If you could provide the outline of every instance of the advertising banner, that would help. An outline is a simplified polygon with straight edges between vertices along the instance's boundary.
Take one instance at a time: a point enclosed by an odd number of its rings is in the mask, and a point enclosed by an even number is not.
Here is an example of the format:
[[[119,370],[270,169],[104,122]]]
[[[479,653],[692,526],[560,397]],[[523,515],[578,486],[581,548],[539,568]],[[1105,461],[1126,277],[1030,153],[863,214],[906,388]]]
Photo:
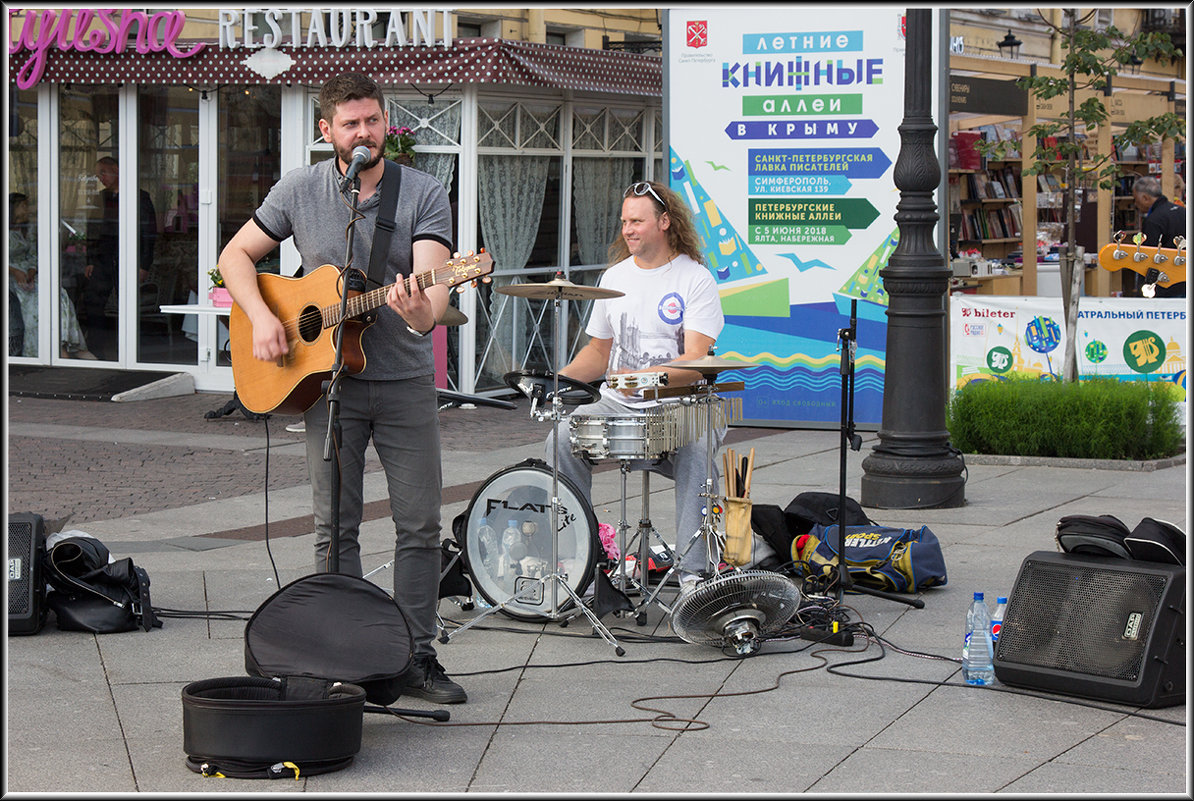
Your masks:
[[[960,388],[974,380],[996,380],[1014,375],[1034,377],[1060,376],[1064,368],[1065,330],[1061,298],[1049,297],[954,295],[951,299],[950,363],[953,388]],[[1187,377],[1188,319],[1185,299],[1080,297],[1079,314],[1076,332],[1079,379],[1099,376],[1124,380],[1169,381],[1181,389],[1184,404]]]
[[[718,282],[727,324],[717,344],[717,356],[751,361],[759,366],[733,372],[733,379],[746,381],[743,421],[758,424],[840,424],[841,376],[840,331],[849,325],[852,303],[857,307],[854,421],[864,425],[881,423],[887,299],[879,274],[898,242],[894,215],[899,197],[891,173],[901,145],[897,128],[903,117],[905,36],[902,8],[765,7],[726,7],[669,10],[666,51],[670,186],[688,201],[705,242],[706,262]]]

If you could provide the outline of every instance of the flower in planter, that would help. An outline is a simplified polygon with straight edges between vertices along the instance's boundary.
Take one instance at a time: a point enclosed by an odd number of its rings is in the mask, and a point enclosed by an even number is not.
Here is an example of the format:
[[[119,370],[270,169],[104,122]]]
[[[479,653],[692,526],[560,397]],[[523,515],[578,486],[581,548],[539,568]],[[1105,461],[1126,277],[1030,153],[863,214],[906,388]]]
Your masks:
[[[225,286],[223,278],[218,266],[207,271],[213,287],[223,287]]]
[[[409,127],[390,126],[387,131],[387,135],[385,140],[384,157],[402,163],[414,163],[416,138]]]

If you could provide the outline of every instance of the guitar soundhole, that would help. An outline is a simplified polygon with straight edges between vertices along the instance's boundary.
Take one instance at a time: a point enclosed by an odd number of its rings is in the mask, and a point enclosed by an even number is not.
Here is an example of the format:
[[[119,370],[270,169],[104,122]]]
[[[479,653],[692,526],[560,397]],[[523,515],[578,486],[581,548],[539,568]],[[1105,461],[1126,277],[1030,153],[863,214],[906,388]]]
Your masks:
[[[310,306],[303,309],[299,316],[298,327],[299,335],[304,342],[310,343],[315,341],[319,336],[322,330],[322,322],[320,312],[318,306]]]

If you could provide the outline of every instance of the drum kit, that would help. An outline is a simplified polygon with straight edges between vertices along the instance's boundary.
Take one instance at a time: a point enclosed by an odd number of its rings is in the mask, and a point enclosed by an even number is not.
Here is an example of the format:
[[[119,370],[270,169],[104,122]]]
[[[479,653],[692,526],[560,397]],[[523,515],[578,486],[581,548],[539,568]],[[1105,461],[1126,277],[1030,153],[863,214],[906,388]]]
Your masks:
[[[711,350],[709,356],[661,365],[698,371],[704,380],[694,386],[668,387],[664,371],[609,376],[611,387],[640,390],[651,400],[677,399],[635,414],[613,416],[565,414],[564,409],[594,402],[601,396],[594,386],[554,372],[523,370],[505,374],[505,383],[531,400],[531,417],[553,423],[552,450],[558,452],[561,422],[567,415],[571,452],[592,461],[617,460],[621,467],[620,555],[617,568],[609,573],[624,589],[637,588],[642,600],[633,610],[644,624],[646,608],[657,600],[660,591],[698,537],[703,537],[708,547],[710,574],[716,574],[724,541],[716,529],[713,429],[741,419],[741,400],[724,400],[714,393],[743,390],[742,382],[715,384],[717,373],[752,365],[714,357]],[[596,574],[603,550],[593,509],[577,487],[553,465],[534,458],[491,475],[481,486],[469,504],[460,536],[462,555],[478,592],[491,607],[439,639],[444,643],[499,609],[514,619],[568,621],[583,613],[594,629],[621,656],[625,651],[582,598]],[[707,470],[703,525],[680,554],[671,556],[671,567],[648,596],[649,533],[655,533],[648,517],[648,472],[643,472],[643,516],[639,526],[638,578],[627,567],[626,477],[633,461],[659,459],[703,436],[707,436]],[[625,294],[615,290],[575,284],[558,273],[553,281],[497,287],[498,294],[553,301],[553,331],[558,325],[561,301],[612,298]]]

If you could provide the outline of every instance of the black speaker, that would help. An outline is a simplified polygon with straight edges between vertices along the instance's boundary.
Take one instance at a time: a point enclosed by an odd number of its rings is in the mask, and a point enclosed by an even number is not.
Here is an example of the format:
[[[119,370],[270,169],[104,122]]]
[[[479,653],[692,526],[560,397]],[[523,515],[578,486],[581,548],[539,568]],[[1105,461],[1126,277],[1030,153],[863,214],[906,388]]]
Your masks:
[[[42,564],[41,556],[45,547],[45,525],[42,516],[29,513],[17,513],[9,515],[8,532],[8,635],[25,635],[38,633],[45,623],[47,612],[45,597],[46,590],[41,568]]]
[[[1024,560],[1009,599],[994,658],[995,675],[1004,684],[1146,707],[1162,707],[1185,703],[1185,567],[1159,563],[1038,550]]]

